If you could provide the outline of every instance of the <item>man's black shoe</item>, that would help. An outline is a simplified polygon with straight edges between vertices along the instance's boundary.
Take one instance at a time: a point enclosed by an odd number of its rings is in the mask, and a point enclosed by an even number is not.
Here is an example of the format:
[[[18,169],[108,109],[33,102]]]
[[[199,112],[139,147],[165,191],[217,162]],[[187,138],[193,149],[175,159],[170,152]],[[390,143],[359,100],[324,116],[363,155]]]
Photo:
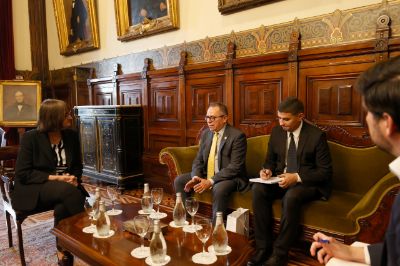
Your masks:
[[[74,259],[73,255],[69,252],[67,251],[63,251],[62,254],[62,258],[60,259],[58,259],[58,265],[61,266],[73,266]]]
[[[258,266],[263,264],[268,258],[271,254],[272,249],[259,249],[255,252],[257,253],[247,262],[247,266]]]
[[[264,265],[265,266],[287,266],[288,262],[288,256],[280,255],[273,254],[266,262]]]

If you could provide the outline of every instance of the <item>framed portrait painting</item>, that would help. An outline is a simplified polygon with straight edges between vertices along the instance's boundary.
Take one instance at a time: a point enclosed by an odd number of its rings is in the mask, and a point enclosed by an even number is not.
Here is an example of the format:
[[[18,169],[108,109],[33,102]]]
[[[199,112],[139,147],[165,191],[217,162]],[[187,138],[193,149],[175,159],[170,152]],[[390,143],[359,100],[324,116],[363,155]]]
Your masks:
[[[136,39],[155,34],[180,28],[179,27],[178,4],[178,0],[115,0],[115,7],[117,28],[118,40],[125,41]]]
[[[222,15],[223,14],[227,14],[236,12],[251,8],[265,4],[269,2],[273,2],[277,0],[218,0],[218,8]]]
[[[71,55],[99,48],[99,38],[96,13],[95,0],[53,0],[54,11],[58,34],[60,51],[61,55]]]
[[[38,118],[38,113],[41,102],[41,81],[0,81],[0,125],[7,126],[13,126],[24,127],[35,126]]]

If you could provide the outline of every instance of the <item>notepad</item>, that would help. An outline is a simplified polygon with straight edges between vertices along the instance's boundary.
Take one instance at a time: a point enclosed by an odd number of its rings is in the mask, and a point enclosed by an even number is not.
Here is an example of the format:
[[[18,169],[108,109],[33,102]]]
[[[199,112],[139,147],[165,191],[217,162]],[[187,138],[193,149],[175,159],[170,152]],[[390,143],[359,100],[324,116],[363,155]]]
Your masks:
[[[282,179],[282,178],[275,176],[274,177],[270,177],[270,178],[266,180],[259,178],[252,178],[248,180],[251,182],[257,183],[270,184],[274,184],[279,183]]]

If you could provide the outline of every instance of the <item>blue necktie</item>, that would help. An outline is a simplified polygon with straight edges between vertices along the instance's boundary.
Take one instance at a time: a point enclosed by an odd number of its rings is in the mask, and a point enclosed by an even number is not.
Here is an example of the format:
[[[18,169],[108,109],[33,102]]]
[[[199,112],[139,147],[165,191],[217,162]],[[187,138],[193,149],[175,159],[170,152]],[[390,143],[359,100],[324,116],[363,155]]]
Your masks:
[[[290,142],[287,154],[287,167],[286,172],[289,173],[296,173],[297,171],[297,162],[296,147],[293,133],[290,133]]]

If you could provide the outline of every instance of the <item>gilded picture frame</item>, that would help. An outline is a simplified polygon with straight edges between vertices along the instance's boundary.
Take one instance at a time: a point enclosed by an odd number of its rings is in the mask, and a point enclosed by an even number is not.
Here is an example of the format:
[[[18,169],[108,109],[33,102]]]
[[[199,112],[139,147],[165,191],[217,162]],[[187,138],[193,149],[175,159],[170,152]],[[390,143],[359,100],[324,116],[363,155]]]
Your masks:
[[[118,40],[123,41],[128,41],[167,31],[179,29],[178,0],[115,0],[115,13],[116,19]]]
[[[41,100],[41,81],[24,81],[4,80],[0,82],[0,125],[11,127],[27,127],[36,126]]]
[[[221,14],[228,14],[240,11],[258,6],[265,4],[269,2],[273,2],[277,0],[218,0],[218,8]]]
[[[53,0],[53,4],[59,42],[60,54],[67,56],[92,50],[100,48],[99,39],[97,17],[97,13],[95,4],[95,0]]]

